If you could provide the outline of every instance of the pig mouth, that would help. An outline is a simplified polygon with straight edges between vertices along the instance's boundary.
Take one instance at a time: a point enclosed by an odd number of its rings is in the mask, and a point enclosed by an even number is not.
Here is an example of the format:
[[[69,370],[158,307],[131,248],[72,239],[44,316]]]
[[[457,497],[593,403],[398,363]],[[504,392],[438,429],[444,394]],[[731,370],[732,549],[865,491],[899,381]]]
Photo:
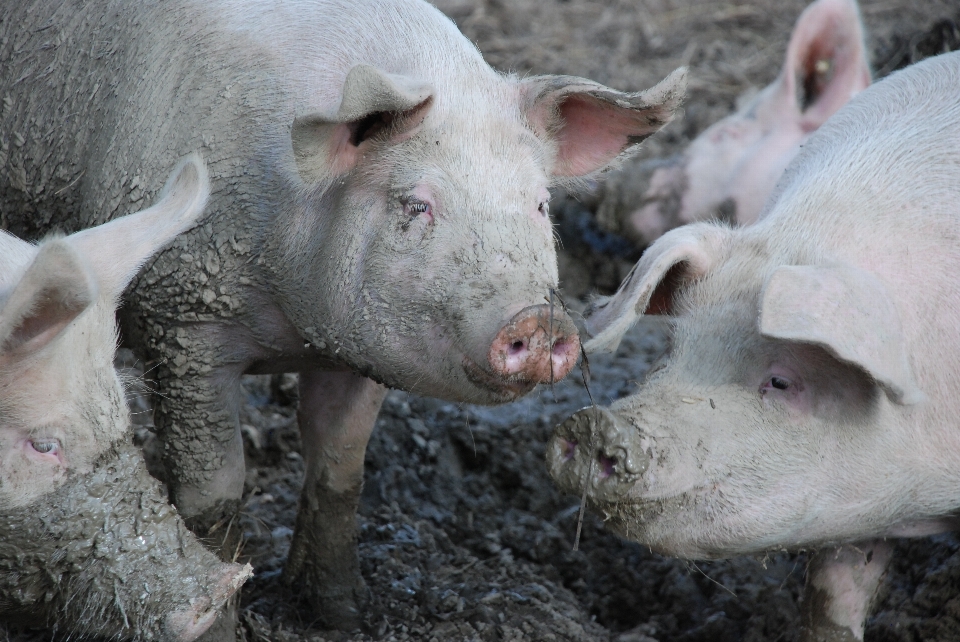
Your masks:
[[[482,367],[467,356],[464,356],[462,362],[463,369],[469,381],[479,388],[494,395],[496,403],[503,403],[516,400],[530,392],[536,387],[537,382],[524,375],[520,374],[504,377],[495,374],[487,369]]]

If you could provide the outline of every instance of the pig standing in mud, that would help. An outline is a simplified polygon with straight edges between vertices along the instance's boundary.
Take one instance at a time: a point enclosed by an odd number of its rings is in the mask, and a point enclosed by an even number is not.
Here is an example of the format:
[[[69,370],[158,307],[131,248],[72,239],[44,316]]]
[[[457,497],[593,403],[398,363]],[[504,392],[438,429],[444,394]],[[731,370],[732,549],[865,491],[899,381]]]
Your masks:
[[[119,216],[143,202],[160,171],[186,150],[201,148],[211,170],[212,192],[206,223],[180,237],[133,285],[122,319],[125,338],[155,361],[160,401],[156,418],[172,499],[195,532],[203,534],[237,508],[243,490],[244,460],[238,424],[239,380],[243,373],[300,372],[300,421],[307,472],[286,574],[329,625],[354,628],[364,594],[355,548],[355,512],[362,482],[364,451],[387,386],[468,402],[490,404],[512,401],[542,383],[563,378],[578,359],[579,339],[571,321],[551,300],[558,273],[548,207],[550,184],[600,172],[671,119],[685,91],[682,71],[643,93],[625,94],[583,79],[563,76],[508,77],[494,71],[446,17],[422,0],[302,0],[279,4],[242,0],[46,2],[10,6],[0,23],[0,198],[1,226],[29,238],[55,227],[74,229]]]
[[[809,135],[860,91],[870,85],[871,75],[863,39],[863,28],[856,0],[816,0],[800,15],[788,45],[785,62],[779,78],[733,114],[704,130],[678,157],[662,160],[650,160],[623,168],[598,188],[597,218],[605,228],[626,236],[643,248],[674,227],[702,220],[717,219],[742,225],[754,222],[782,173]]]
[[[65,238],[55,238],[35,247],[0,231],[0,619],[55,627],[69,636],[97,635],[109,638],[188,642],[203,633],[250,573],[250,567],[222,563],[193,536],[162,494],[160,484],[148,475],[141,453],[131,443],[130,418],[112,361],[116,341],[115,302],[142,263],[182,231],[194,225],[210,191],[202,162],[194,155],[174,172],[163,199],[150,209]]]
[[[804,601],[807,640],[863,639],[864,619],[892,550],[884,538],[933,534],[955,528],[960,501],[960,131],[960,52],[926,60],[864,91],[813,135],[783,177],[763,219],[741,230],[703,222],[671,231],[650,247],[615,296],[600,302],[589,315],[587,351],[613,348],[640,313],[667,313],[673,321],[672,352],[652,369],[638,391],[606,408],[585,408],[558,427],[548,447],[549,472],[562,488],[586,496],[616,532],[666,554],[692,558],[715,558],[783,549],[815,549]]]

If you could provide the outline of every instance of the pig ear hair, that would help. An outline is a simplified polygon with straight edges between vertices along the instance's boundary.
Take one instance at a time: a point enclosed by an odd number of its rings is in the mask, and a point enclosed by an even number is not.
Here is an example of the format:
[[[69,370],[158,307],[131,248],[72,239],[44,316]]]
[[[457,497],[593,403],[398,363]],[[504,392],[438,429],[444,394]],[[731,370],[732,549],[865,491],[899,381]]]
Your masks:
[[[114,298],[120,295],[145,261],[171,242],[176,236],[195,225],[207,202],[210,192],[209,178],[203,160],[197,152],[182,159],[171,174],[160,195],[160,200],[150,208],[69,236],[65,240],[79,250],[91,266],[104,293]]]
[[[681,287],[704,276],[718,260],[729,228],[709,223],[701,223],[674,229],[663,236],[647,249],[613,296],[600,299],[592,303],[584,313],[586,333],[591,337],[583,346],[587,353],[615,351],[624,335],[643,314],[671,314],[674,296]]]
[[[821,346],[838,359],[861,368],[877,382],[892,402],[909,406],[923,400],[924,396],[916,384],[908,358],[904,335],[897,309],[882,282],[870,272],[848,265],[830,266],[781,266],[775,270],[765,286],[762,296],[759,325],[761,334],[769,338],[815,344]]]
[[[385,131],[395,134],[404,132],[419,125],[431,107],[434,90],[429,84],[409,77],[387,73],[369,64],[359,64],[352,67],[345,78],[340,105],[336,114],[315,113],[297,117],[292,125],[291,140],[298,171],[305,182],[312,183],[352,168],[359,156],[355,150],[361,143]]]
[[[568,76],[537,76],[522,81],[522,91],[529,101],[526,110],[527,120],[538,135],[552,139],[557,145],[557,154],[552,171],[553,176],[564,178],[587,176],[604,169],[623,157],[625,153],[670,122],[676,114],[685,96],[687,70],[682,66],[651,89],[635,93],[623,93],[585,79]]]
[[[792,33],[781,78],[785,90],[801,112],[801,124],[808,132],[816,129],[853,96],[870,85],[871,77],[861,18],[856,0],[817,0],[802,13]]]
[[[8,357],[24,357],[45,347],[94,302],[97,295],[97,285],[89,269],[78,253],[62,238],[44,243],[9,297],[0,308],[0,364]]]

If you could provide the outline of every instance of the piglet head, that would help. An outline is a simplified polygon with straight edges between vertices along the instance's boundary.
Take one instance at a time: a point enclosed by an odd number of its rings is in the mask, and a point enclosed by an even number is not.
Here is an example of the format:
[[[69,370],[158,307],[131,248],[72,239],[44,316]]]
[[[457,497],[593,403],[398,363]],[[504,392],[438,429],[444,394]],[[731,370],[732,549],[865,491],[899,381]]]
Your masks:
[[[296,265],[293,275],[277,274],[286,312],[312,347],[375,380],[425,394],[480,403],[497,403],[517,398],[538,384],[559,381],[572,369],[580,351],[576,328],[557,295],[557,262],[549,210],[549,186],[600,172],[670,120],[684,92],[682,71],[647,92],[627,95],[577,77],[535,77],[522,80],[500,76],[477,58],[453,79],[422,70],[422,76],[394,75],[368,65],[356,65],[347,74],[338,113],[300,117],[293,126],[293,148],[311,226],[287,227],[276,245],[284,265]]]
[[[112,365],[117,335],[113,312],[124,288],[145,260],[194,223],[204,208],[209,189],[205,168],[198,156],[190,156],[173,173],[159,202],[149,209],[67,237],[48,240],[35,247],[0,231],[0,512],[0,610],[6,618],[64,629],[71,635],[190,642],[208,629],[222,607],[251,573],[249,566],[222,563],[196,540],[167,501],[161,485],[147,473],[141,453],[130,443],[128,414],[122,388]]]
[[[122,389],[112,364],[116,340],[114,312],[118,298],[142,263],[181,231],[193,225],[204,206],[208,192],[206,173],[200,158],[191,155],[174,172],[159,203],[147,210],[71,236],[47,240],[37,247],[0,232],[0,416],[0,509],[27,505],[56,488],[72,472],[87,473],[102,451],[126,436],[129,422]]]

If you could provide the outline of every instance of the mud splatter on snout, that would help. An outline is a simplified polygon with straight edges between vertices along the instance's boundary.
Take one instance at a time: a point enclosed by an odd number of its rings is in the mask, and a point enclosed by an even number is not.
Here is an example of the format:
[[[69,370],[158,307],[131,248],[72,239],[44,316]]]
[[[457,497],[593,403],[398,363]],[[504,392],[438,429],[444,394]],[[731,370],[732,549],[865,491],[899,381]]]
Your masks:
[[[195,539],[163,494],[159,483],[147,474],[142,454],[126,441],[116,443],[103,454],[91,473],[72,477],[56,491],[44,496],[36,504],[12,510],[0,519],[0,614],[14,622],[48,627],[80,637],[91,635],[128,639],[188,642],[201,634],[215,618],[217,612],[251,574],[250,566],[222,563]]]

